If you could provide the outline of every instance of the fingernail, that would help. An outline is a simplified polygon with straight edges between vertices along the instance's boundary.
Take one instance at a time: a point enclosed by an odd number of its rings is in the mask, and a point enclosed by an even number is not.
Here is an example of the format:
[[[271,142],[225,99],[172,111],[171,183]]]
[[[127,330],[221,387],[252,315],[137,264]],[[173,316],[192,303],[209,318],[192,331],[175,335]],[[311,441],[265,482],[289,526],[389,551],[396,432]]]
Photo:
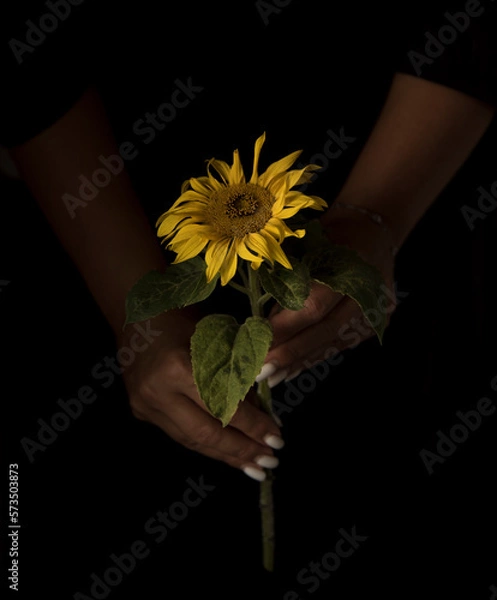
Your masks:
[[[276,372],[278,368],[278,364],[271,362],[267,362],[269,363],[264,364],[258,376],[256,377],[255,381],[258,382],[262,381],[268,378]]]
[[[283,448],[284,444],[285,444],[282,438],[272,434],[268,434],[264,439],[264,442],[270,447],[274,449],[279,449]]]
[[[286,378],[288,374],[288,369],[278,370],[274,375],[268,377],[268,384],[269,388],[273,388]]]
[[[244,469],[243,467],[243,472],[249,477],[257,481],[264,481],[266,478],[266,474],[262,470],[252,467],[245,467]]]
[[[272,415],[273,419],[278,426],[279,428],[283,427],[283,424],[279,416],[274,413]]]
[[[302,373],[303,369],[301,368],[291,373],[285,378],[285,382],[288,382],[292,380]]]
[[[255,461],[258,465],[264,468],[272,469],[277,467],[279,463],[279,459],[277,457],[268,455],[263,455],[256,458]]]

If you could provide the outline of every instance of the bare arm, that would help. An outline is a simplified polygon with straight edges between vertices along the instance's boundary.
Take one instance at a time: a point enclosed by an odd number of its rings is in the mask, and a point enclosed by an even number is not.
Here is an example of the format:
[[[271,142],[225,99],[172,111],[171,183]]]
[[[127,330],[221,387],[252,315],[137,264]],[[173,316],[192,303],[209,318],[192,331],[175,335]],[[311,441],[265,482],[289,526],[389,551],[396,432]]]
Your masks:
[[[367,208],[382,215],[394,233],[396,246],[400,246],[428,208],[466,160],[489,126],[495,111],[493,107],[453,89],[406,74],[396,74],[389,95],[374,129],[339,194],[337,200]],[[336,213],[331,210],[324,219],[324,223],[332,221]]]
[[[400,247],[428,208],[466,160],[490,124],[495,112],[493,107],[460,92],[410,75],[397,74],[381,113],[369,138],[336,199],[342,203],[368,209],[381,215],[392,233],[392,241],[383,230],[360,212],[350,208],[332,208],[321,218],[333,242],[354,248],[368,261],[378,266],[390,287],[393,281],[394,260],[390,251],[392,245]],[[278,364],[280,369],[269,380],[270,385],[292,375],[337,351],[354,346],[372,333],[361,324],[362,317],[356,303],[318,284],[313,289],[304,309],[297,312],[285,310],[272,312],[271,320],[274,331],[274,342],[266,361]],[[344,335],[351,330],[354,335]]]
[[[14,149],[13,156],[23,177],[65,249],[79,270],[114,331],[119,344],[127,344],[129,335],[121,332],[125,317],[125,297],[132,285],[149,270],[167,268],[155,233],[151,228],[124,170],[115,176],[86,207],[77,209],[73,219],[62,199],[64,193],[76,194],[80,183],[78,177],[82,174],[90,178],[95,169],[101,167],[98,157],[119,153],[99,97],[95,91],[88,91],[67,114],[51,127],[26,143]],[[166,313],[153,320],[150,326],[158,333],[153,342],[136,353],[134,362],[124,370],[124,377],[134,415],[157,425],[176,441],[209,457],[223,461],[257,479],[265,476],[261,466],[277,466],[272,448],[279,446],[279,429],[271,418],[248,401],[243,403],[228,427],[223,428],[220,422],[209,414],[198,394],[192,375],[189,344],[197,316],[196,310],[186,309]]]
[[[86,207],[75,208],[72,217],[61,197],[66,193],[78,196],[79,178],[82,174],[91,179],[92,172],[103,166],[98,160],[99,155],[108,156],[119,152],[98,94],[90,89],[67,114],[51,127],[11,152],[25,181],[66,251],[70,255],[114,331],[118,335],[124,322],[124,299],[131,286],[149,270],[165,268],[164,255],[135,193],[125,169],[111,180]]]

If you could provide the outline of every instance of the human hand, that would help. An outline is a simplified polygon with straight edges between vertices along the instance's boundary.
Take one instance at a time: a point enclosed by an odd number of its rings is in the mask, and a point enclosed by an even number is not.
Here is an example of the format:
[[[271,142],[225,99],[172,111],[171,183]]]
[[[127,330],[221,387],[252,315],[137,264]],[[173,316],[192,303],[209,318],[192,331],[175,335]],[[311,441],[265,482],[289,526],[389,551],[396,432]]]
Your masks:
[[[357,304],[353,299],[332,291],[328,286],[318,283],[313,283],[310,294],[305,303],[304,308],[298,311],[283,309],[278,305],[274,305],[268,317],[273,328],[273,342],[260,375],[256,377],[258,381],[268,378],[269,387],[273,387],[282,381],[293,379],[303,370],[311,367],[318,362],[329,359],[345,349],[355,347],[365,340],[374,336],[375,332]],[[338,214],[326,220],[325,230],[331,242],[345,246],[357,251],[365,261],[379,269],[385,281],[384,293],[378,305],[378,311],[386,312],[388,320],[395,307],[395,294],[393,284],[394,260],[389,241],[385,239],[384,231],[363,214],[343,214],[340,210]],[[375,315],[370,311],[369,315],[374,322]]]
[[[150,321],[148,326],[153,332],[153,340],[142,352],[136,352],[135,361],[124,369],[123,376],[128,391],[132,412],[138,419],[147,421],[159,427],[175,441],[190,449],[244,471],[248,476],[260,481],[266,477],[263,468],[275,468],[279,462],[272,450],[281,448],[283,444],[278,427],[271,417],[254,405],[255,394],[252,390],[241,404],[229,425],[223,429],[220,421],[210,414],[200,397],[193,378],[190,354],[190,340],[199,316],[193,308],[168,312]],[[121,347],[129,344],[131,337],[135,332],[133,326],[128,325],[123,336],[119,341]]]

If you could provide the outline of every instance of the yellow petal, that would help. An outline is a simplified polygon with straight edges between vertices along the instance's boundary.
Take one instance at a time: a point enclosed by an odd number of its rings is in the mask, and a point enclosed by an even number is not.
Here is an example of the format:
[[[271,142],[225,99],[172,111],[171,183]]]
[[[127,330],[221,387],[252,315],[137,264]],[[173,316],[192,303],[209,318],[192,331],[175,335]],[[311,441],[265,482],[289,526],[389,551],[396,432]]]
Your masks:
[[[247,234],[246,236],[237,241],[237,250],[238,254],[243,260],[259,262],[263,259],[251,252],[248,248],[246,242],[247,235],[251,235]]]
[[[308,167],[304,167],[303,169],[292,170],[287,173],[287,179],[286,183],[289,190],[293,187],[298,184],[304,174],[305,175],[308,171]]]
[[[157,234],[160,237],[166,236],[173,232],[178,225],[183,221],[189,217],[185,214],[176,214],[172,213],[165,216],[158,229]]]
[[[190,178],[190,184],[193,190],[204,195],[208,197],[212,194],[215,189],[212,185],[208,177],[204,176],[196,178]]]
[[[314,171],[318,171],[322,169],[323,168],[319,165],[309,164],[311,165],[307,165],[305,174],[304,172],[301,177],[295,185],[301,185],[303,184],[310,183],[313,179],[315,175]]]
[[[296,191],[291,191],[286,194],[283,203],[280,198],[272,205],[272,216],[282,219],[287,219],[295,215],[300,209],[309,208],[320,210],[327,208],[327,203],[321,198],[317,196],[308,196]]]
[[[207,264],[206,275],[209,283],[220,271],[226,256],[230,242],[229,238],[225,237],[221,239],[211,243],[209,245],[206,252],[205,259]]]
[[[261,234],[265,240],[267,245],[269,254],[272,261],[277,261],[285,267],[289,269],[293,268],[278,242],[268,233],[261,229]]]
[[[327,208],[328,206],[327,202],[323,199],[318,196],[313,195],[308,197],[311,198],[312,202],[307,202],[307,207],[319,209],[321,210]]]
[[[299,212],[303,207],[301,206],[292,206],[290,207],[281,209],[277,211],[273,211],[273,216],[280,219],[287,219],[293,216]]]
[[[204,194],[196,192],[192,190],[188,190],[182,194],[173,204],[169,210],[173,210],[180,206],[184,205],[186,203],[190,202],[199,203],[203,203],[203,204],[207,203],[209,199],[209,195]]]
[[[277,241],[281,243],[285,239],[286,235],[285,227],[291,234],[291,231],[280,219],[272,218],[264,225],[264,230],[271,234]]]
[[[292,237],[290,236],[301,238],[305,234],[305,230],[296,230],[294,231],[287,226],[283,221],[278,218],[272,217],[265,225],[263,229],[269,233],[280,243],[287,237]]]
[[[271,164],[265,172],[260,176],[259,180],[259,184],[263,187],[267,187],[273,178],[277,175],[288,170],[303,151],[299,150],[290,154],[283,158]]]
[[[235,275],[237,267],[237,259],[236,244],[232,240],[229,250],[225,259],[221,267],[221,285],[225,286]]]
[[[205,238],[208,240],[212,239],[212,228],[208,225],[202,225],[193,223],[191,224],[187,224],[178,229],[174,236],[174,241],[177,243],[187,240],[194,236],[200,236]]]
[[[240,161],[238,148],[233,153],[233,164],[230,170],[230,174],[229,183],[232,185],[241,183],[245,183],[245,176]]]
[[[174,264],[188,260],[198,255],[204,248],[209,240],[202,236],[193,236],[191,239],[175,244],[173,241],[170,249],[178,254],[173,262]]]
[[[260,255],[260,258],[267,258],[273,265],[273,262],[266,239],[261,235],[261,231],[260,232],[247,234],[246,239],[246,245],[248,249],[253,251]]]
[[[286,195],[289,189],[287,182],[287,172],[282,172],[274,177],[269,183],[267,188],[273,196],[278,197],[282,195]]]
[[[257,184],[258,174],[258,164],[261,150],[265,140],[266,135],[265,132],[256,140],[254,151],[253,172],[249,183],[253,184]]]
[[[222,179],[225,184],[228,185],[230,177],[230,166],[224,161],[218,160],[213,158],[208,161],[208,167],[211,166],[215,169]]]
[[[273,216],[278,216],[282,209],[288,205],[288,189],[286,185],[283,190],[282,188],[279,193],[276,195],[276,199],[272,206],[272,212]]]

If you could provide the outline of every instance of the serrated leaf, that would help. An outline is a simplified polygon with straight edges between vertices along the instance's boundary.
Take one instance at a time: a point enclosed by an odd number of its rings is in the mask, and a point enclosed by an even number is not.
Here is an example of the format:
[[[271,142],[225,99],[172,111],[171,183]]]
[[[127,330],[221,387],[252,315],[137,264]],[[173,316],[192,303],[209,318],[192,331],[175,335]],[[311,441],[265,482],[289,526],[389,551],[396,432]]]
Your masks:
[[[206,269],[206,264],[202,257],[196,257],[187,261],[168,266],[163,274],[153,270],[144,276],[132,287],[126,298],[125,306],[126,310],[126,324],[150,319],[169,310],[183,307],[203,301],[214,291],[218,278],[213,279],[208,285],[205,273]]]
[[[348,296],[357,302],[381,343],[387,324],[387,314],[380,300],[384,299],[386,287],[382,276],[378,269],[364,261],[356,252],[346,247],[329,244],[325,247],[306,256],[305,260],[313,279],[328,286],[334,291]]]
[[[283,308],[291,310],[301,310],[304,306],[305,301],[310,294],[311,286],[311,278],[307,266],[302,262],[292,259],[292,263],[293,269],[288,269],[279,265],[272,269],[269,268],[265,265],[261,265],[259,270],[260,280],[264,290],[272,296]]]
[[[222,421],[223,427],[228,424],[237,410],[240,401],[244,399],[254,382],[262,367],[272,340],[272,329],[267,320],[260,317],[249,317],[242,326],[230,315],[208,315],[198,322],[191,340],[191,353],[194,379],[201,397],[211,414]]]
[[[316,252],[324,247],[330,247],[330,242],[319,219],[312,219],[305,224],[304,226],[306,233],[303,239],[303,245],[308,253],[312,252]]]

